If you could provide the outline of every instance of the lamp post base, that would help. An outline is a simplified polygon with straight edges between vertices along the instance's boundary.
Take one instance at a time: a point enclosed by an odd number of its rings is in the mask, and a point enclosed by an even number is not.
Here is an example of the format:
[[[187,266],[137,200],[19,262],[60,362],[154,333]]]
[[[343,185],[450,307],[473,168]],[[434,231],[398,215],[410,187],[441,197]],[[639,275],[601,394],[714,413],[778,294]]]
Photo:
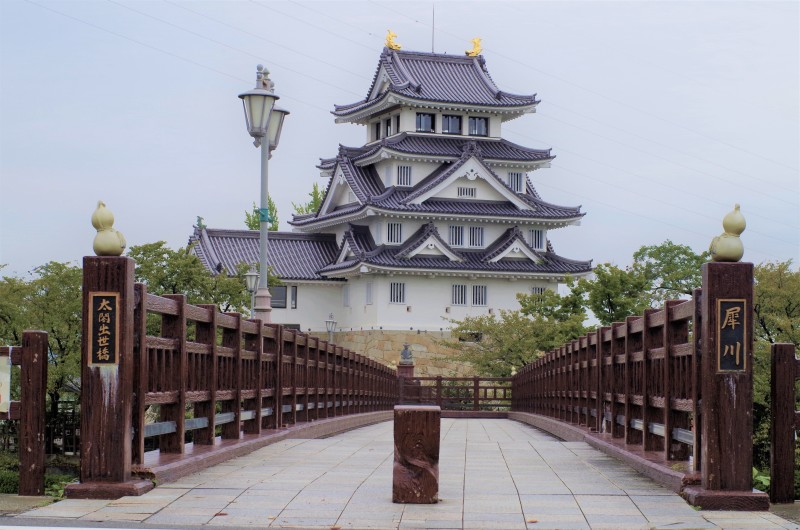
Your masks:
[[[255,319],[259,319],[264,323],[271,323],[271,295],[267,288],[259,288],[255,294],[255,302],[253,308],[253,316]]]

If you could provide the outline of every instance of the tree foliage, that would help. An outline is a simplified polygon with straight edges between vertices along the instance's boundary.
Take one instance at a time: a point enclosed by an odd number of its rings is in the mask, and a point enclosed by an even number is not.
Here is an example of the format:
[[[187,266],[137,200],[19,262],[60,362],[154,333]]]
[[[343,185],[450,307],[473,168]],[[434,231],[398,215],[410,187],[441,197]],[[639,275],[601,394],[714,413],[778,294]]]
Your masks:
[[[305,214],[316,213],[321,206],[324,198],[324,190],[322,190],[316,181],[313,185],[311,192],[307,193],[311,200],[305,203],[295,204],[293,201],[292,205],[296,214]]]
[[[455,352],[450,359],[470,363],[478,373],[489,376],[507,377],[542,354],[583,333],[583,324],[586,314],[580,306],[575,306],[573,298],[560,296],[551,290],[539,295],[518,295],[523,309],[519,311],[500,310],[498,315],[492,314],[465,318],[459,321],[452,320],[451,340],[444,343]]]
[[[710,254],[707,250],[697,255],[689,246],[674,243],[667,239],[663,244],[651,246],[643,246],[633,254],[633,264],[632,269],[646,279],[650,307],[661,306],[667,300],[691,297],[694,289],[700,287],[702,280],[701,266],[710,259]]]
[[[250,211],[245,211],[245,225],[250,230],[260,230],[260,215],[259,208],[254,201]],[[278,231],[279,229],[278,209],[271,196],[268,196],[268,210],[269,220],[268,231]]]
[[[48,376],[47,391],[51,406],[51,413],[57,409],[57,403],[65,393],[71,393],[78,397],[80,390],[79,380],[80,374],[81,346],[80,342],[82,319],[82,271],[78,266],[53,261],[34,269],[28,279],[4,276],[0,282],[0,342],[20,345],[24,330],[40,330],[48,332]]]

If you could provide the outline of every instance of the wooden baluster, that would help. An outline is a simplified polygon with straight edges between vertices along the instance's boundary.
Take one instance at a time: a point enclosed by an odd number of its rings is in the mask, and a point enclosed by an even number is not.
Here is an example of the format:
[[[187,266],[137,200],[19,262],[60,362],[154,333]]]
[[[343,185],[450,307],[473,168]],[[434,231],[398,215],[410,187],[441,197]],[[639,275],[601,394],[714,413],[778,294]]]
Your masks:
[[[170,315],[163,315],[162,322],[162,337],[177,339],[176,349],[172,354],[172,359],[177,362],[172,365],[174,369],[168,376],[170,380],[169,389],[177,391],[177,399],[174,403],[161,405],[161,421],[175,421],[176,428],[175,433],[160,435],[159,446],[161,452],[170,453],[183,453],[185,449],[185,421],[186,393],[188,374],[188,367],[186,345],[186,320],[185,316],[186,298],[183,294],[164,295],[164,298],[174,300],[178,306],[178,314],[174,316]]]
[[[208,323],[196,322],[196,342],[210,345],[210,353],[206,358],[206,362],[203,363],[206,369],[201,377],[204,389],[209,391],[209,400],[195,403],[194,414],[196,418],[203,417],[207,419],[207,427],[194,431],[194,443],[200,445],[213,445],[215,437],[216,425],[216,405],[218,385],[218,357],[217,334],[217,307],[214,303],[200,306],[208,312],[210,319]]]

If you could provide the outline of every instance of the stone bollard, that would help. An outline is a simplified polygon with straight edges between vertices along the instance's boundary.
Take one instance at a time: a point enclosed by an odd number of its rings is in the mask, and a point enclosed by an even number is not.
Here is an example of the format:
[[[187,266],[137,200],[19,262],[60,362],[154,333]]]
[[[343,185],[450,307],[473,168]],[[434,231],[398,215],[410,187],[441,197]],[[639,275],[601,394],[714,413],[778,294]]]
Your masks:
[[[398,405],[394,407],[394,438],[393,503],[432,504],[438,502],[438,467],[440,444],[440,427],[441,409],[437,406]]]

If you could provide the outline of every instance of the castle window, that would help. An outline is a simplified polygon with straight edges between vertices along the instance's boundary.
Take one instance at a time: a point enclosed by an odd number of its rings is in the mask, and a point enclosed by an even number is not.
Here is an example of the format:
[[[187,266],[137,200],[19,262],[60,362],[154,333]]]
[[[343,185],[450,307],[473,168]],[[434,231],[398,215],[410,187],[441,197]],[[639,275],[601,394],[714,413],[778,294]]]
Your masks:
[[[271,303],[272,308],[287,308],[287,288],[284,284],[283,286],[273,286],[269,289],[272,296]]]
[[[462,226],[451,225],[449,228],[449,238],[448,243],[452,246],[464,246],[464,227]]]
[[[545,242],[544,231],[540,229],[533,229],[529,231],[529,242],[532,248],[536,249],[541,250],[545,248]]]
[[[451,305],[467,305],[467,286],[463,284],[453,284],[452,287],[451,301]]]
[[[447,134],[461,134],[462,132],[461,120],[462,120],[461,116],[451,115],[442,115],[442,133]]]
[[[484,228],[479,226],[475,227],[469,227],[469,247],[482,247],[484,243]]]
[[[406,304],[405,289],[405,283],[397,282],[390,282],[390,297],[389,302],[395,304]]]
[[[377,121],[374,125],[374,140],[380,140],[381,136],[381,123]]]
[[[388,137],[392,135],[392,120],[393,119],[389,118],[385,120],[385,137]]]
[[[394,121],[394,131],[397,133],[401,132],[400,131],[400,116],[399,114],[395,116]]]
[[[397,186],[411,186],[412,183],[411,178],[411,166],[403,165],[397,167]]]
[[[472,285],[472,306],[487,306],[487,285]]]
[[[542,295],[547,289],[546,287],[542,287],[535,286],[531,287],[531,294],[536,295]]]
[[[373,282],[367,282],[366,285],[365,300],[365,304],[368,305],[372,305],[373,303]]]
[[[484,117],[469,117],[469,135],[478,136],[488,136],[488,119]]]
[[[387,224],[387,243],[402,243],[402,223],[397,223],[391,222]]]
[[[416,132],[424,132],[433,133],[435,130],[435,119],[434,114],[428,113],[416,113]]]
[[[524,178],[524,174],[520,172],[508,172],[508,181],[509,187],[515,191],[520,193],[524,191],[524,184],[525,180]]]
[[[290,297],[290,307],[293,309],[297,309],[298,290],[298,286],[291,286],[290,291],[291,296]]]
[[[474,198],[476,197],[476,187],[457,187],[457,196],[461,198],[461,197]]]

